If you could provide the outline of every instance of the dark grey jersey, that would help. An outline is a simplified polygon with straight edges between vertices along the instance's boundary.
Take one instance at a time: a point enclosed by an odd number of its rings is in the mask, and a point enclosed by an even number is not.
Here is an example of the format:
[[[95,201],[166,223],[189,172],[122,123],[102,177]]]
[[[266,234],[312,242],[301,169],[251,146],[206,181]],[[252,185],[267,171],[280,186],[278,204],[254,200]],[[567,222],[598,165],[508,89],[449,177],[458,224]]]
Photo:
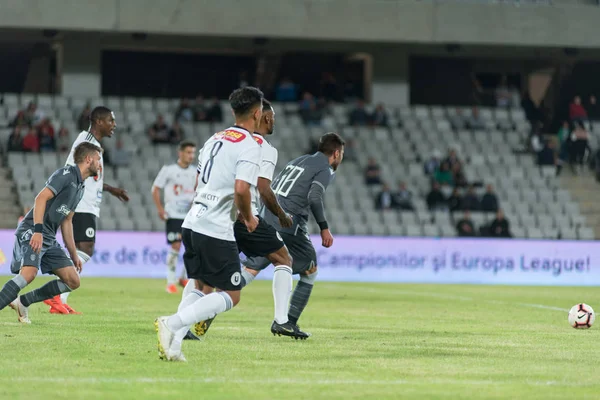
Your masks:
[[[54,172],[46,182],[45,187],[49,189],[54,193],[54,197],[47,201],[43,222],[43,229],[44,245],[51,245],[55,240],[56,233],[64,219],[76,208],[84,193],[84,182],[78,167],[68,165]],[[31,209],[17,227],[15,234],[19,236],[25,235],[32,236],[34,226],[33,217],[34,209]]]
[[[310,155],[305,155],[295,159],[288,163],[283,171],[278,174],[271,186],[283,210],[292,216],[294,224],[289,228],[282,228],[277,217],[263,206],[263,215],[265,220],[279,231],[287,233],[296,234],[300,230],[303,234],[307,232],[306,226],[311,208],[315,214],[315,209],[322,210],[322,195],[328,186],[334,179],[335,173],[329,164],[328,157],[320,152]],[[321,218],[324,222],[324,216],[314,215],[318,223]],[[308,196],[312,192],[319,193],[319,196]],[[315,201],[320,202],[319,207],[315,207]]]

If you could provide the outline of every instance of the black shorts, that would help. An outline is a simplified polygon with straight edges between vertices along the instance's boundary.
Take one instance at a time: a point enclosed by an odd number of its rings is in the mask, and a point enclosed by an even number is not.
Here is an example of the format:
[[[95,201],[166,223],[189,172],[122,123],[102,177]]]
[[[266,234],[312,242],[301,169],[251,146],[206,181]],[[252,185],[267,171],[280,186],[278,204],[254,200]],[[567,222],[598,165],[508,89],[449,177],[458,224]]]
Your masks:
[[[54,270],[75,265],[70,258],[56,240],[52,243],[48,245],[44,244],[39,254],[34,252],[29,243],[30,237],[23,238],[23,240],[16,236],[13,251],[13,258],[11,264],[11,272],[17,275],[23,266],[34,266],[44,274],[51,274]]]
[[[185,249],[183,259],[189,279],[197,279],[210,286],[219,289],[232,291],[241,290],[241,272],[239,252],[236,242],[223,240],[210,237],[184,228],[182,231],[182,238]]]
[[[254,232],[250,233],[245,225],[241,221],[237,220],[234,225],[234,231],[236,242],[240,252],[244,253],[247,257],[265,257],[275,252],[284,247],[283,239],[277,231],[262,218],[258,217],[259,222],[257,227]]]
[[[95,242],[97,225],[97,219],[95,215],[90,213],[75,213],[72,220],[73,226],[74,242]]]
[[[317,264],[317,257],[315,249],[310,239],[307,234],[300,233],[295,235],[279,232],[293,260],[292,265],[292,270],[294,274],[302,273],[310,269]],[[247,268],[259,271],[264,269],[270,265],[270,261],[263,257],[248,257],[243,263]]]
[[[181,228],[184,220],[180,219],[166,219],[166,226],[167,244],[171,244],[175,242],[180,242],[182,239],[181,232]]]

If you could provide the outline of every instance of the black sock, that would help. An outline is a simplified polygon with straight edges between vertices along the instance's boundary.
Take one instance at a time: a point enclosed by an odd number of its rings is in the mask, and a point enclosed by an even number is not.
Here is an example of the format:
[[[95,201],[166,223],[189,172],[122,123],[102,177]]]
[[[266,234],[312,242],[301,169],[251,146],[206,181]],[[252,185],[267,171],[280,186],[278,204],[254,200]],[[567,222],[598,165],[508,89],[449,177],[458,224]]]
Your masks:
[[[0,292],[0,310],[4,309],[8,305],[17,298],[18,294],[21,289],[13,280],[9,280],[4,286]]]
[[[53,297],[62,293],[72,291],[69,287],[60,280],[54,279],[41,287],[25,294],[20,296],[20,300],[24,307],[28,307],[34,303],[40,302]]]
[[[301,281],[299,281],[295,288],[291,298],[289,311],[288,312],[288,320],[292,323],[296,324],[308,302],[314,285]]]

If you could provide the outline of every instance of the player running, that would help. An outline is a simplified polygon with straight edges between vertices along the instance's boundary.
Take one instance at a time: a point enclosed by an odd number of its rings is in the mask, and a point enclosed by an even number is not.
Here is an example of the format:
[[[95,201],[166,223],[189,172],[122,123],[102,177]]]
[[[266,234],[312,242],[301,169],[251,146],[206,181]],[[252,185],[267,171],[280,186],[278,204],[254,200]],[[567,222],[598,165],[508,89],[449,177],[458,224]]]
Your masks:
[[[84,181],[89,177],[97,176],[100,172],[101,148],[86,142],[77,146],[74,154],[75,166],[68,165],[54,172],[36,197],[33,209],[29,211],[17,227],[11,267],[11,272],[17,275],[5,284],[0,293],[0,311],[8,305],[16,311],[20,322],[30,324],[28,309],[30,305],[76,289],[80,286],[79,273],[83,265],[75,245],[72,222],[75,209],[84,195]],[[58,279],[52,280],[41,287],[18,297],[19,292],[34,280],[40,268],[42,273],[56,275]],[[59,226],[70,258],[55,239]]]
[[[159,358],[171,361],[185,361],[181,348],[181,342],[192,324],[212,318],[216,315],[229,310],[240,301],[241,277],[239,251],[235,241],[233,223],[239,217],[250,233],[256,229],[259,222],[252,212],[251,203],[251,187],[256,186],[261,162],[261,148],[251,134],[257,130],[261,121],[263,92],[253,87],[244,87],[234,91],[229,99],[236,121],[235,125],[212,136],[204,145],[200,153],[200,183],[191,209],[184,220],[182,238],[185,246],[184,261],[189,278],[197,280],[218,290],[207,295],[195,289],[180,304],[177,313],[168,317],[159,317],[155,322],[158,338]]]
[[[167,283],[166,292],[171,293],[177,293],[176,280],[176,268],[181,245],[181,226],[194,198],[196,179],[196,168],[192,163],[195,157],[196,147],[194,143],[189,141],[184,141],[179,144],[178,159],[176,163],[163,166],[159,172],[153,184],[152,191],[152,196],[160,218],[166,222],[166,228],[167,242],[171,247],[167,260]],[[184,267],[179,282],[182,287],[186,287],[187,279]],[[163,190],[165,203],[164,208],[161,200],[161,190]]]
[[[78,255],[83,265],[90,260],[94,251],[97,225],[96,221],[99,215],[103,192],[106,191],[121,200],[127,202],[129,198],[126,190],[110,186],[103,182],[103,159],[101,155],[100,162],[100,167],[97,175],[86,180],[84,197],[75,210],[75,215],[73,219],[73,232]],[[111,110],[102,106],[93,109],[90,115],[90,127],[88,131],[82,131],[73,144],[67,160],[66,165],[75,165],[74,158],[75,149],[80,143],[87,142],[99,147],[103,138],[112,136],[116,127],[115,116]],[[71,308],[67,303],[67,299],[70,292],[66,292],[59,296],[49,299],[45,303],[50,306],[50,313],[61,314],[80,314]]]

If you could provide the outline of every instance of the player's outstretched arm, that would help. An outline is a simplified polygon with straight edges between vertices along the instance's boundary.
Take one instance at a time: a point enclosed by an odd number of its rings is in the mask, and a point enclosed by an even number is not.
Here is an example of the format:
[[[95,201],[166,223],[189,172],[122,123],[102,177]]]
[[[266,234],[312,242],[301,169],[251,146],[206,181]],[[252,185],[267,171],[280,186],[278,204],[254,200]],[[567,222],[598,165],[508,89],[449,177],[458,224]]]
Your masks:
[[[103,186],[103,191],[107,191],[108,192],[112,195],[116,197],[120,200],[124,202],[128,202],[129,198],[128,194],[126,190],[121,188],[117,188],[104,183]]]
[[[234,189],[234,202],[241,216],[242,220],[246,226],[249,232],[253,232],[256,228],[258,224],[258,219],[252,214],[251,205],[251,194],[250,190],[251,184],[243,180],[236,179]]]
[[[71,212],[63,221],[61,224],[61,230],[65,246],[78,272],[81,272],[82,268],[82,263],[78,255],[77,250],[74,239],[73,230],[72,220],[75,212]]]
[[[259,177],[257,185],[260,196],[263,203],[267,208],[271,212],[279,218],[280,225],[284,228],[292,227],[293,222],[290,216],[283,210],[278,201],[271,187],[271,181],[263,177]]]
[[[42,231],[44,218],[46,207],[46,203],[56,195],[50,188],[46,187],[41,190],[35,198],[33,214],[34,226],[34,233],[30,241],[30,245],[34,252],[38,253],[41,251],[43,243],[43,238]]]

